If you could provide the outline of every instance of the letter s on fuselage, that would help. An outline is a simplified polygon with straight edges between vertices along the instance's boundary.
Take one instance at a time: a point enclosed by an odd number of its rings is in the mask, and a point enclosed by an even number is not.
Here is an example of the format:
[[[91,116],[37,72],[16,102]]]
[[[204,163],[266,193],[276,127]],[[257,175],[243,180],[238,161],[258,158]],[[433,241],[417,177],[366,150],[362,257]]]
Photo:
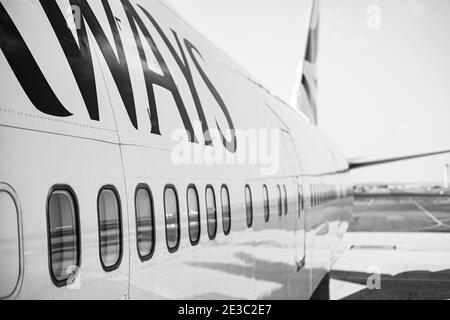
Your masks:
[[[201,100],[196,88],[187,56],[189,56],[196,69],[226,118],[231,139],[227,140],[216,120],[217,128],[222,136],[222,143],[229,152],[236,152],[236,138],[232,119],[224,101],[200,64],[197,56],[204,61],[200,52],[191,41],[185,39],[181,41],[176,31],[171,30],[181,57],[167,36],[153,17],[147,10],[139,5],[133,6],[129,0],[120,0],[128,20],[139,55],[144,76],[148,103],[152,134],[161,135],[154,86],[160,86],[171,93],[186,131],[191,142],[198,142],[193,126],[178,88],[161,52],[137,10],[139,9],[156,30],[176,62],[188,85],[202,128],[205,144],[210,146],[212,142]],[[114,48],[110,43],[100,23],[87,0],[70,0],[70,5],[79,8],[80,21],[76,40],[69,26],[66,18],[55,0],[40,0],[40,4],[60,44],[77,84],[91,120],[100,121],[98,97],[93,62],[93,48],[89,45],[88,28],[97,43],[111,73],[131,123],[135,129],[139,129],[134,95],[128,63],[119,26],[108,0],[102,0],[102,5],[107,18],[114,42]],[[0,47],[22,88],[36,109],[48,115],[59,117],[68,117],[72,115],[60,101],[48,82],[16,25],[0,1]],[[162,74],[149,69],[142,41],[146,41],[156,59]]]

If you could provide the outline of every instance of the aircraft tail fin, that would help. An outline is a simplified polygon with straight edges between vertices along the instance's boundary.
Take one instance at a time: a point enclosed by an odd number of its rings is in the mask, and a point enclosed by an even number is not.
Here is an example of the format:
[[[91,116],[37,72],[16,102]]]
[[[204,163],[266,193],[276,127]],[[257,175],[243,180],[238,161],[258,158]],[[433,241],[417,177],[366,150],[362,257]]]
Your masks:
[[[307,43],[304,57],[302,59],[299,63],[299,65],[297,81],[293,89],[293,92],[291,104],[305,114],[311,122],[317,125],[318,123],[317,106],[317,68],[318,46],[320,11],[320,5],[319,0],[311,0],[311,11],[309,22]]]

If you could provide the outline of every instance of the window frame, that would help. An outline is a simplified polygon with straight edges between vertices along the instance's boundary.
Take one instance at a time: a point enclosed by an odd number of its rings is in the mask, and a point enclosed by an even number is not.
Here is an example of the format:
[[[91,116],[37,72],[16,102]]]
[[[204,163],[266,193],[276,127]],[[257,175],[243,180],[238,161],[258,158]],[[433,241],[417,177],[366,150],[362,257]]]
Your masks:
[[[117,189],[114,185],[110,184],[109,185],[105,185],[100,188],[97,197],[97,209],[98,231],[98,236],[99,254],[101,265],[105,272],[111,272],[119,268],[120,265],[123,258],[123,225],[122,218],[123,220],[122,211],[122,207],[121,202],[120,195]],[[102,257],[101,250],[101,241],[100,218],[100,212],[99,201],[101,193],[106,190],[112,191],[115,194],[118,205],[118,213],[120,241],[119,248],[119,257],[117,261],[114,265],[108,266],[105,265]]]
[[[214,240],[216,238],[218,231],[217,211],[217,202],[214,187],[210,184],[208,184],[205,188],[205,205],[207,221],[207,230],[208,236],[210,240]],[[215,231],[213,235],[210,234],[210,225],[209,221],[210,221],[209,217],[208,206],[208,197],[207,195],[208,189],[211,189],[213,194],[215,211]]]
[[[249,184],[246,184],[245,189],[245,206],[246,218],[246,222],[247,228],[252,228],[253,224],[254,217],[253,206],[253,200],[251,188]],[[249,195],[250,197],[249,202],[248,204],[247,193],[247,189],[249,191]],[[249,214],[248,208],[250,208],[250,222],[249,221],[249,217],[248,212]],[[250,207],[248,205],[250,202]]]
[[[141,262],[145,262],[151,259],[154,254],[156,245],[155,219],[154,202],[152,191],[148,185],[149,184],[141,183],[136,186],[134,197],[135,212],[136,240],[136,248]],[[145,190],[149,193],[150,199],[151,210],[152,226],[152,238],[153,240],[151,248],[150,253],[144,256],[140,253],[139,246],[138,231],[137,201],[137,193],[141,190]]]
[[[181,231],[180,214],[179,199],[177,190],[174,184],[166,184],[164,188],[163,195],[164,216],[165,222],[165,240],[167,248],[169,252],[170,253],[174,253],[179,249],[181,241]],[[174,192],[176,200],[177,214],[177,223],[178,226],[177,231],[177,244],[172,249],[169,245],[168,240],[167,219],[166,208],[166,203],[165,199],[166,195],[166,191],[171,188]]]
[[[77,200],[76,194],[72,187],[67,184],[56,184],[51,187],[47,195],[46,208],[47,239],[47,243],[48,265],[50,277],[54,285],[59,288],[62,287],[67,286],[67,282],[70,277],[70,274],[65,280],[58,280],[54,274],[52,267],[51,241],[50,226],[50,203],[51,197],[55,191],[63,191],[68,192],[72,198],[75,213],[76,235],[77,250],[76,257],[77,262],[76,266],[81,269],[82,259],[81,234],[81,230],[78,198]]]
[[[227,185],[226,184],[222,184],[220,191],[221,191],[221,200],[222,220],[222,228],[225,235],[227,236],[230,234],[231,230],[232,221],[231,216],[231,203],[229,190]],[[224,218],[224,212],[222,190],[226,190],[228,203],[228,209],[229,225],[229,229],[227,230],[225,230]]]
[[[200,201],[198,192],[197,188],[195,184],[189,184],[186,189],[186,203],[187,207],[188,223],[188,230],[190,242],[192,246],[196,246],[200,242],[201,236],[201,212]],[[191,217],[189,213],[190,212],[189,199],[188,195],[190,189],[194,190],[196,195],[197,204],[198,210],[198,239],[195,241],[192,240],[191,233]]]

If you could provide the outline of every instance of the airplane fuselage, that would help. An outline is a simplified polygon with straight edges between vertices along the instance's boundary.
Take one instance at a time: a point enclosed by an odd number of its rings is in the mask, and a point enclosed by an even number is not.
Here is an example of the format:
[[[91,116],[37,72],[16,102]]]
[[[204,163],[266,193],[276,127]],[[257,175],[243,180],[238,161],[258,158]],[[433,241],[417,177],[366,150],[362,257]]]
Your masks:
[[[258,84],[239,66],[190,27],[161,1],[119,0],[88,1],[84,0],[0,0],[0,147],[0,210],[2,219],[0,239],[0,297],[23,299],[129,298],[134,299],[305,299],[310,297],[336,258],[336,249],[348,226],[353,200],[347,162],[337,147],[299,111],[286,104]],[[261,151],[268,141],[274,149]]]

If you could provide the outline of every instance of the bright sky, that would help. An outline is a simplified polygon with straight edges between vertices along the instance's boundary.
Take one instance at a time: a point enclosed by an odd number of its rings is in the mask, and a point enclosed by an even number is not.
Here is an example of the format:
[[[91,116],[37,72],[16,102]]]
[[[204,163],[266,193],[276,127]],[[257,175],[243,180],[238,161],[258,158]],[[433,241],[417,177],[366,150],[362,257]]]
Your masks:
[[[319,63],[319,122],[322,129],[339,144],[348,157],[372,155],[392,155],[450,148],[450,0],[322,0]],[[272,92],[289,101],[299,59],[304,51],[308,0],[166,0],[190,23],[251,73]],[[443,182],[444,163],[450,163],[450,156],[439,156],[421,160],[415,160],[355,171],[354,177],[356,182]],[[380,19],[366,12],[372,6],[380,10]],[[371,26],[379,26],[379,30],[368,28],[368,20]]]

